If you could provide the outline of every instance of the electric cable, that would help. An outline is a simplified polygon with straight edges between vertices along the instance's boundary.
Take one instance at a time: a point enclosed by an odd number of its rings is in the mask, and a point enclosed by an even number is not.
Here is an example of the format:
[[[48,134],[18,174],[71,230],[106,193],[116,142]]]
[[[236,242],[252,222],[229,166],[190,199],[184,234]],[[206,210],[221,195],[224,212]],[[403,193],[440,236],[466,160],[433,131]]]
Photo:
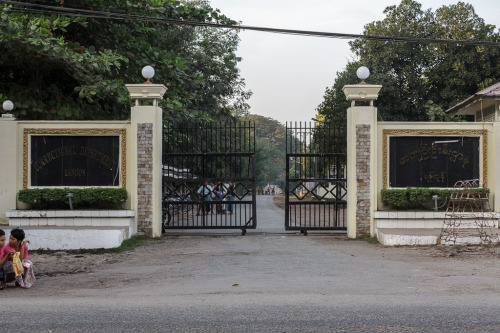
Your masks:
[[[33,12],[33,8],[50,15],[77,16],[98,19],[104,19],[123,20],[128,21],[132,20],[152,23],[207,27],[225,29],[246,30],[281,34],[342,39],[359,39],[388,42],[401,42],[425,44],[442,44],[472,46],[485,46],[500,47],[500,42],[490,41],[459,40],[416,37],[388,36],[369,35],[346,33],[339,33],[303,30],[274,28],[254,26],[224,24],[218,23],[189,21],[123,13],[66,7],[52,6],[40,4],[36,4],[10,0],[0,0],[0,3],[6,3],[14,6],[11,10],[18,12]]]

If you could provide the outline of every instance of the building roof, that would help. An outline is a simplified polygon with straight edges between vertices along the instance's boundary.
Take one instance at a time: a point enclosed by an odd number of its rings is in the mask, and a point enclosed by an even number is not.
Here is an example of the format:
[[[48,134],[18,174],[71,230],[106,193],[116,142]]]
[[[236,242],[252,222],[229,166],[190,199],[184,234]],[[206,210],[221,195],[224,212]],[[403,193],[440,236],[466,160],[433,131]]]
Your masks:
[[[473,95],[445,111],[446,112],[456,113],[458,111],[470,105],[478,100],[491,99],[500,99],[500,82],[497,83],[482,90]]]

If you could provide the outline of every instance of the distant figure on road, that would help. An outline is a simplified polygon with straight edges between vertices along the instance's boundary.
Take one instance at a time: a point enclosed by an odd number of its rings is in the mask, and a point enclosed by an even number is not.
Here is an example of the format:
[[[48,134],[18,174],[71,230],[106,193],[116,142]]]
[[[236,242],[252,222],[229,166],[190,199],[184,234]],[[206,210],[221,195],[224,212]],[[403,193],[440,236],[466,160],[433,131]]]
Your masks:
[[[227,210],[231,216],[232,213],[233,215],[234,204],[230,203],[235,200],[234,199],[236,195],[235,190],[235,188],[232,182],[230,180],[228,183],[227,199],[229,202],[229,204],[227,206]]]
[[[210,206],[211,206],[209,202],[212,201],[211,196],[213,190],[212,186],[208,184],[208,180],[205,180],[202,186],[201,185],[197,192],[201,197],[203,203],[199,206],[197,215],[199,215],[200,209],[201,209],[203,214],[208,214],[211,210]]]
[[[224,197],[225,192],[224,190],[224,186],[223,186],[221,181],[218,181],[217,185],[214,187],[213,191],[217,200],[220,201],[222,201]],[[217,204],[216,205],[216,213],[219,214],[225,214],[226,212],[224,208],[224,205],[220,203],[219,203]]]

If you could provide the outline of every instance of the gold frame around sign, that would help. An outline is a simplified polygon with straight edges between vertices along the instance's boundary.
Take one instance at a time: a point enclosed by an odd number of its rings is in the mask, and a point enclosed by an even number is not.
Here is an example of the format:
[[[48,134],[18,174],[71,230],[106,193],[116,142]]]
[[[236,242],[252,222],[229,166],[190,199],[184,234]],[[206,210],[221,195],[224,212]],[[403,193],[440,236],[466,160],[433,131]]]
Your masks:
[[[111,136],[114,134],[121,136],[121,160],[122,188],[126,188],[126,129],[111,129],[107,128],[99,129],[39,129],[25,128],[23,134],[23,187],[25,190],[28,186],[28,137],[33,134],[40,135],[44,134],[53,135],[106,135]]]
[[[383,187],[384,189],[388,188],[388,138],[391,136],[400,136],[398,137],[408,136],[414,134],[418,134],[424,136],[432,136],[436,135],[447,136],[457,136],[478,137],[482,138],[483,168],[483,186],[487,187],[487,164],[488,160],[487,155],[487,143],[488,141],[487,130],[462,130],[458,129],[454,130],[429,130],[407,129],[383,129]]]

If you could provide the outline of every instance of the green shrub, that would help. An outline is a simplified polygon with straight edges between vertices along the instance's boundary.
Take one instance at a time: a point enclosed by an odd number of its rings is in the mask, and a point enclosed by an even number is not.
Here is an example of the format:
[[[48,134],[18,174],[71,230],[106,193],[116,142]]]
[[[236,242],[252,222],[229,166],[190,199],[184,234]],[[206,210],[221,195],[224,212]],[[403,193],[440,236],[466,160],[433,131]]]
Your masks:
[[[389,205],[394,209],[399,210],[417,209],[424,210],[430,210],[434,209],[434,202],[432,199],[433,195],[438,195],[438,206],[442,206],[450,196],[452,190],[448,189],[415,188],[410,187],[405,189],[383,189],[381,192],[382,203]]]
[[[69,205],[67,196],[68,192],[73,194],[72,203],[74,209],[119,209],[127,199],[127,190],[120,188],[62,188],[45,188],[43,189],[23,189],[18,192],[18,200],[29,205],[30,209],[38,209],[42,210],[51,209],[69,209]]]
[[[447,209],[445,204],[450,197],[452,190],[450,189],[418,188],[417,188],[409,187],[405,189],[381,189],[381,198],[383,203],[389,205],[396,210],[434,210],[434,202],[431,198],[435,195],[438,195],[438,205],[439,207],[443,206],[442,209]],[[484,189],[467,189],[470,191],[481,191]],[[485,190],[489,193],[489,188]]]

